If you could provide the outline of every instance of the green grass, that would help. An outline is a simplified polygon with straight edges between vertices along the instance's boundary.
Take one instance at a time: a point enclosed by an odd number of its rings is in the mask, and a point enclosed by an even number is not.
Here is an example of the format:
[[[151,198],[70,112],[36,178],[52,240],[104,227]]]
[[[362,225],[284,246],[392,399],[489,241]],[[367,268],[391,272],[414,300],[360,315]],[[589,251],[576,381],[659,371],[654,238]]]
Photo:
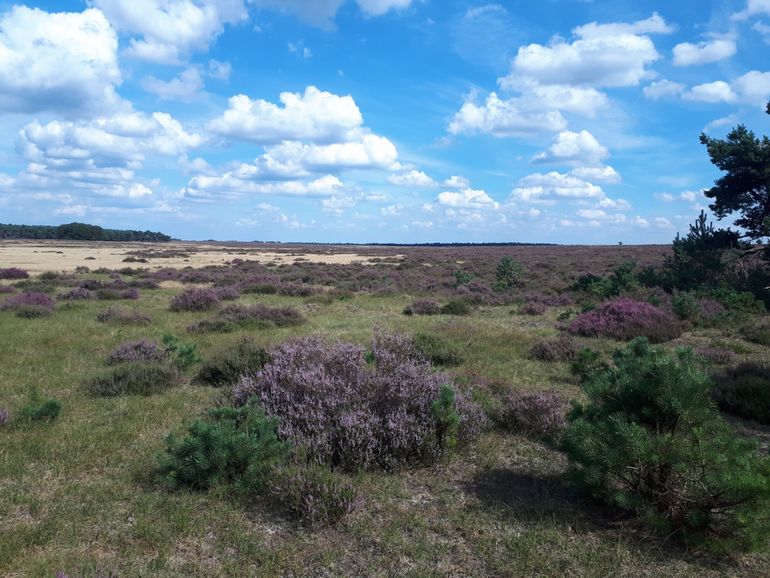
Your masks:
[[[87,301],[62,306],[49,318],[21,319],[6,311],[0,313],[0,400],[13,414],[28,401],[30,392],[62,401],[59,419],[30,428],[0,428],[0,576],[53,576],[60,568],[70,576],[279,576],[283,575],[416,576],[676,576],[763,575],[770,561],[766,553],[722,561],[682,551],[645,533],[639,526],[580,498],[565,480],[566,462],[561,454],[528,440],[492,432],[451,459],[434,467],[391,474],[362,474],[354,480],[366,499],[363,507],[340,527],[313,531],[284,516],[266,500],[248,501],[218,493],[167,492],[152,483],[152,473],[169,431],[183,433],[187,425],[213,405],[222,393],[212,388],[189,385],[199,366],[187,369],[181,386],[150,396],[91,397],[82,384],[106,370],[105,357],[122,341],[145,337],[159,341],[166,332],[196,344],[204,359],[248,334],[258,346],[269,347],[293,336],[322,333],[330,338],[369,343],[374,327],[438,335],[462,353],[463,363],[449,370],[467,383],[496,382],[498,388],[559,388],[571,395],[578,391],[566,364],[537,362],[526,358],[531,345],[539,338],[555,335],[556,308],[537,318],[508,314],[509,307],[476,308],[469,317],[405,316],[401,313],[410,298],[361,296],[305,306],[307,299],[276,296],[244,296],[242,302],[296,306],[308,319],[303,325],[250,332],[187,334],[184,327],[210,314],[168,312],[168,302],[176,290],[142,291],[142,298],[125,306],[141,308],[154,318],[150,326],[115,326],[96,322],[96,313],[107,304]],[[593,340],[595,349],[610,350],[616,343]]]

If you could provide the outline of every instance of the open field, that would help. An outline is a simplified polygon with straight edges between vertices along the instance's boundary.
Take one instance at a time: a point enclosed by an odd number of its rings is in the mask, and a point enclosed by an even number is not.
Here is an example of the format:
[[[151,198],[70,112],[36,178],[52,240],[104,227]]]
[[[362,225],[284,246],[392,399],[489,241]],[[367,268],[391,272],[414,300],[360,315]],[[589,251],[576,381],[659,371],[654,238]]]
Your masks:
[[[603,275],[629,259],[643,266],[660,264],[665,247],[350,247],[194,244],[107,244],[4,242],[0,245],[0,268],[21,267],[33,273],[62,272],[66,274],[34,275],[16,289],[58,296],[77,287],[91,287],[93,298],[57,301],[53,314],[28,319],[0,309],[0,407],[15,412],[27,402],[31,391],[62,401],[61,415],[54,421],[33,426],[0,428],[0,576],[70,576],[572,576],[767,576],[768,553],[716,557],[659,537],[630,516],[586,499],[569,483],[567,457],[547,443],[490,425],[478,438],[434,463],[391,472],[367,471],[348,476],[364,499],[356,510],[335,527],[317,528],[306,526],[263,496],[234,496],[220,487],[204,492],[170,490],[152,478],[168,432],[183,433],[189,423],[226,398],[226,390],[193,383],[200,363],[184,369],[180,385],[153,395],[93,396],[83,384],[108,370],[106,358],[120,343],[144,338],[159,341],[168,333],[196,346],[204,361],[247,335],[267,349],[298,336],[317,335],[367,346],[375,330],[439,337],[462,358],[458,364],[443,369],[479,403],[510,391],[555,388],[570,398],[581,398],[579,385],[567,363],[532,360],[529,349],[541,339],[559,335],[558,319],[578,304],[555,300],[583,273]],[[189,331],[190,326],[217,315],[224,302],[207,311],[172,311],[169,304],[186,287],[238,287],[235,304],[293,308],[304,322],[280,327],[266,323],[222,331]],[[746,340],[737,324],[689,328],[665,346],[729,346],[740,361],[769,362],[767,347]],[[469,315],[403,315],[404,307],[422,297],[444,303],[459,298],[470,304]],[[497,262],[510,254],[525,270],[521,285],[509,293],[492,292]],[[108,306],[144,313],[151,321],[141,325],[96,320]],[[737,430],[760,441],[768,452],[769,428],[731,417]],[[623,344],[606,338],[585,338],[581,341],[606,354]],[[543,314],[523,314],[521,304],[547,302]],[[148,263],[122,261],[136,250],[147,256]],[[152,257],[153,251],[182,251],[185,255]],[[463,284],[455,281],[458,269],[473,277]],[[122,298],[116,293],[136,288],[138,297]],[[96,273],[98,267],[123,271]]]

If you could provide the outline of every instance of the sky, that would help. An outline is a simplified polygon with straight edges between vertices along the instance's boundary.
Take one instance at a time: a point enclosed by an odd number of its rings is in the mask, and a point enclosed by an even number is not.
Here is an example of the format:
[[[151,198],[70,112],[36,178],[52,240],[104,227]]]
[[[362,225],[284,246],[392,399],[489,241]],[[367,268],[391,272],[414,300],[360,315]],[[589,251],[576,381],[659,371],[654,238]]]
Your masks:
[[[79,221],[115,228],[158,230],[182,239],[342,242],[546,242],[576,244],[669,243],[709,203],[702,193],[719,176],[698,139],[701,132],[720,138],[740,123],[760,134],[770,134],[770,117],[763,113],[770,94],[770,0],[681,0],[674,2],[611,0],[526,0],[491,3],[459,0],[103,0],[12,3],[0,1],[0,223],[55,224]]]

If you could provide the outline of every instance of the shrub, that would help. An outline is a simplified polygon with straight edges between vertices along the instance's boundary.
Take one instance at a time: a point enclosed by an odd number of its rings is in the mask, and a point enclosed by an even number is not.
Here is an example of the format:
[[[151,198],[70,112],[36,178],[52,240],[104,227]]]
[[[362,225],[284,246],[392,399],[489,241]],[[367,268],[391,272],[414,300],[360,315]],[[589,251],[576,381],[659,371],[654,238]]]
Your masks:
[[[24,307],[33,307],[46,309],[50,312],[55,306],[55,301],[48,294],[37,292],[25,292],[17,294],[11,295],[4,300],[0,305],[0,310],[15,310]]]
[[[240,327],[261,328],[281,327],[297,325],[304,322],[304,317],[295,309],[291,307],[270,307],[260,304],[250,305],[230,304],[221,309],[213,319],[205,319],[195,324],[190,325],[187,329],[191,332],[217,331],[222,332],[228,332]]]
[[[81,287],[76,287],[64,293],[58,295],[57,299],[64,300],[88,300],[97,299],[97,292]]]
[[[569,425],[563,436],[563,447],[572,461],[576,477],[595,496],[609,503],[635,512],[668,535],[676,535],[688,543],[705,545],[721,550],[748,548],[763,544],[770,529],[768,502],[770,498],[770,461],[758,454],[754,443],[736,436],[720,417],[708,394],[712,382],[697,366],[691,351],[684,349],[672,358],[662,348],[650,346],[645,339],[636,339],[614,355],[614,367],[595,374],[582,384],[589,402],[576,405],[569,417]]]
[[[50,422],[56,419],[60,413],[61,409],[61,403],[55,399],[41,399],[37,393],[33,391],[28,403],[19,410],[16,415],[16,419],[19,423],[26,424],[34,422]]]
[[[14,280],[27,279],[30,277],[27,271],[24,270],[17,267],[13,267],[7,268],[0,269],[0,280]]]
[[[755,363],[744,363],[734,367],[729,368],[715,375],[716,386],[712,390],[713,396],[719,406],[723,411],[756,421],[765,425],[770,425],[770,367]]]
[[[161,393],[176,385],[178,381],[178,374],[175,368],[169,364],[156,362],[150,363],[141,363],[133,362],[118,365],[108,372],[92,378],[86,382],[85,388],[91,395],[107,397],[126,395],[139,395],[146,396]]]
[[[7,409],[1,408],[0,409],[0,426],[6,425],[10,420],[10,414]]]
[[[16,289],[13,287],[8,285],[4,285],[0,284],[0,294],[6,294],[15,293]]]
[[[521,265],[508,256],[506,256],[501,259],[496,268],[496,278],[495,289],[500,290],[505,290],[513,288],[521,283],[523,275],[523,269]]]
[[[418,300],[409,305],[403,310],[403,314],[410,316],[413,315],[437,315],[440,311],[440,307],[436,301],[428,299],[421,299],[423,300]]]
[[[40,305],[20,305],[15,308],[14,312],[17,317],[30,319],[50,316],[54,310]]]
[[[661,342],[676,338],[683,332],[680,325],[672,315],[650,304],[626,298],[619,298],[614,300],[602,302],[596,309],[579,314],[566,328],[571,333],[589,337],[607,337],[619,340],[628,340],[641,336],[645,337],[654,342]]]
[[[448,315],[456,315],[461,316],[468,315],[472,312],[469,306],[464,300],[451,300],[440,308],[440,313]]]
[[[533,345],[529,352],[529,358],[537,360],[551,362],[565,362],[575,360],[581,347],[572,337],[564,335],[553,339],[544,339],[537,342]]]
[[[557,438],[566,426],[566,415],[567,401],[563,395],[554,390],[547,390],[534,392],[530,391],[515,390],[505,397],[502,404],[502,410],[498,419],[500,424],[506,429],[527,436],[536,437]]]
[[[542,315],[547,311],[547,306],[544,304],[536,302],[528,302],[520,307],[519,311],[521,314],[528,315],[537,316]]]
[[[209,311],[216,307],[220,302],[220,298],[215,289],[196,289],[194,288],[186,290],[172,298],[170,306],[170,311]]]
[[[284,466],[276,470],[269,484],[271,493],[286,509],[313,527],[334,525],[351,513],[357,508],[361,500],[352,483],[343,476],[320,465],[310,464],[299,466]]]
[[[134,309],[121,309],[113,307],[109,307],[97,313],[97,321],[104,323],[135,325],[147,325],[151,323],[151,318],[141,311]]]
[[[760,319],[746,325],[741,328],[741,333],[745,339],[751,342],[766,346],[770,346],[770,320],[766,319]]]
[[[200,362],[201,358],[197,351],[197,345],[193,343],[183,343],[174,334],[165,334],[163,337],[163,343],[166,347],[166,351],[173,356],[174,363],[180,370],[184,370],[196,363]]]
[[[245,493],[258,493],[264,490],[269,476],[275,467],[283,462],[289,446],[276,438],[276,420],[267,417],[262,409],[254,402],[238,408],[223,407],[210,410],[205,420],[196,420],[189,426],[186,438],[179,440],[172,434],[167,437],[165,453],[159,458],[160,465],[157,474],[161,482],[175,488],[190,488],[196,490],[204,490],[221,485],[230,485]]]
[[[216,294],[219,299],[223,301],[236,300],[240,297],[240,290],[235,286],[228,286],[224,287],[219,287],[215,289]]]
[[[586,347],[579,350],[577,355],[571,366],[571,372],[583,382],[596,374],[607,370],[610,366],[600,353]]]
[[[694,349],[695,354],[702,359],[710,363],[718,365],[724,365],[735,361],[736,355],[734,351],[724,348],[716,346],[702,346]]]
[[[256,345],[253,340],[244,337],[234,346],[220,351],[207,361],[203,363],[197,375],[196,381],[203,384],[218,387],[234,385],[242,375],[254,374],[261,369],[269,359],[267,352],[262,348]]]
[[[137,340],[123,342],[107,356],[107,363],[111,365],[116,365],[121,363],[144,362],[157,362],[165,360],[168,356],[168,352],[160,347],[156,342],[145,339]]]
[[[434,365],[443,366],[456,366],[463,363],[463,357],[458,348],[448,341],[436,335],[422,333],[418,333],[412,337],[412,343],[416,353],[429,362]]]
[[[443,384],[451,384],[446,376],[432,371],[430,365],[418,359],[409,338],[401,335],[376,334],[372,344],[371,363],[367,364],[363,348],[352,344],[340,342],[329,344],[319,338],[304,338],[288,342],[271,351],[269,362],[257,373],[242,378],[235,390],[235,399],[242,403],[251,398],[258,399],[268,414],[279,418],[279,436],[308,448],[310,458],[318,463],[349,470],[380,468],[388,470],[413,463],[433,461],[447,449],[439,435],[440,425],[433,412],[433,404],[440,396]],[[477,435],[484,419],[479,408],[457,392],[453,402],[460,419],[458,439],[463,442]]]

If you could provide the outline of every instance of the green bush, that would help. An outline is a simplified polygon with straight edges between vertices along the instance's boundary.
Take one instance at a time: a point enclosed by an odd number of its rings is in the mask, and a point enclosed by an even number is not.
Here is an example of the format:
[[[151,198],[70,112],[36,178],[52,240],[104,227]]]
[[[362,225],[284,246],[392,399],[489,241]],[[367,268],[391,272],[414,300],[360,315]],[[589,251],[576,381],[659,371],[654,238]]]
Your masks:
[[[448,315],[456,315],[461,316],[468,315],[472,312],[469,306],[464,300],[452,300],[440,308],[440,313]]]
[[[659,530],[694,545],[704,545],[715,550],[726,551],[764,546],[770,527],[770,459],[759,455],[755,443],[737,436],[720,417],[708,394],[713,382],[699,368],[690,350],[679,350],[675,358],[639,337],[614,355],[614,367],[593,374],[583,385],[589,402],[576,405],[569,417],[570,423],[563,437],[563,447],[571,459],[577,479],[595,496],[613,505],[636,512]]]
[[[171,487],[204,490],[221,485],[229,485],[247,494],[263,492],[272,470],[284,461],[289,445],[278,440],[275,419],[267,418],[263,410],[254,402],[238,408],[226,407],[209,410],[206,420],[196,420],[188,427],[186,438],[179,440],[172,434],[167,437],[165,453],[159,458],[158,480]]]
[[[587,380],[595,374],[607,370],[609,366],[600,353],[586,347],[579,350],[574,360],[571,365],[571,372],[575,375],[582,381]]]
[[[496,278],[495,289],[500,290],[504,290],[514,288],[522,282],[524,272],[522,266],[507,255],[501,259],[496,268]]]
[[[201,358],[197,351],[197,345],[193,343],[183,343],[174,334],[165,334],[163,337],[163,343],[166,347],[166,351],[172,355],[177,366],[182,371],[201,361]]]
[[[417,333],[412,338],[412,342],[417,353],[429,361],[432,365],[443,366],[456,366],[463,363],[463,358],[458,348],[448,341],[436,335],[423,333]]]
[[[48,399],[42,400],[37,393],[33,393],[30,398],[27,404],[20,409],[16,415],[16,419],[19,423],[26,424],[34,422],[50,422],[56,419],[60,413],[61,409],[61,403],[55,399]]]
[[[360,498],[354,486],[346,477],[323,466],[311,463],[303,466],[285,466],[275,470],[270,483],[270,492],[276,500],[292,513],[308,524],[315,527],[332,525],[337,523],[353,511],[360,502]]]
[[[260,370],[269,359],[267,352],[262,348],[256,345],[253,340],[246,337],[233,346],[217,352],[213,357],[202,364],[196,378],[196,382],[215,387],[220,387],[235,384],[242,375],[255,373]]]
[[[770,367],[754,363],[744,363],[735,367],[729,368],[715,376],[716,385],[713,390],[713,396],[719,406],[723,411],[749,419],[754,420],[764,425],[770,425]]]
[[[109,397],[124,395],[151,395],[164,392],[168,389],[177,385],[179,376],[177,369],[169,364],[161,363],[149,363],[133,362],[116,366],[108,372],[92,378],[86,382],[85,388],[91,395]]]
[[[454,389],[448,384],[443,384],[440,389],[438,398],[432,402],[431,413],[435,421],[436,435],[438,441],[439,447],[453,449],[457,444],[460,421],[459,415],[456,410]]]

